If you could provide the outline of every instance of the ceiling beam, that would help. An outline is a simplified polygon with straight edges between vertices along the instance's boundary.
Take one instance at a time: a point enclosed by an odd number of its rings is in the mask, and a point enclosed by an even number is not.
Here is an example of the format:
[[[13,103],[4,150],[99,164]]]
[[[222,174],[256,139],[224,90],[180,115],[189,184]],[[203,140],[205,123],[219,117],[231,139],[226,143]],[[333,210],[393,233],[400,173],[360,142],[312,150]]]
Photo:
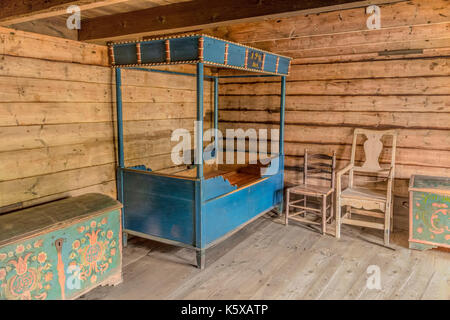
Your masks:
[[[85,10],[108,6],[119,3],[129,1],[127,0],[23,0],[19,1],[15,0],[0,0],[0,26],[7,26],[24,22],[53,17],[67,14],[67,8],[72,5],[78,5],[81,10]]]
[[[263,18],[276,18],[289,16],[301,13],[307,14],[359,7],[375,4],[399,2],[406,0],[393,0],[389,1],[375,0],[367,1],[347,0],[219,0],[194,0],[130,12],[94,18],[83,21],[79,35],[79,41],[98,41],[127,39],[166,33],[188,32],[205,28],[209,28],[231,23],[253,21]]]

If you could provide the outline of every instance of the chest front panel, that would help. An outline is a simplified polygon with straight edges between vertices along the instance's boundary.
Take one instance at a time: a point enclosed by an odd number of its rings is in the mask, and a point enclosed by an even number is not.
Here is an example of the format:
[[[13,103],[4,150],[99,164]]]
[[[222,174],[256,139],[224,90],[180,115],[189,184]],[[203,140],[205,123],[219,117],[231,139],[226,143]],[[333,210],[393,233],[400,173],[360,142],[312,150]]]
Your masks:
[[[0,299],[69,299],[74,298],[105,281],[111,276],[121,271],[120,219],[120,209],[109,212],[76,221],[48,231],[44,231],[35,236],[0,247]]]
[[[412,200],[411,198],[410,237],[410,241],[440,246],[450,247],[450,196],[428,192],[412,191],[411,194]]]

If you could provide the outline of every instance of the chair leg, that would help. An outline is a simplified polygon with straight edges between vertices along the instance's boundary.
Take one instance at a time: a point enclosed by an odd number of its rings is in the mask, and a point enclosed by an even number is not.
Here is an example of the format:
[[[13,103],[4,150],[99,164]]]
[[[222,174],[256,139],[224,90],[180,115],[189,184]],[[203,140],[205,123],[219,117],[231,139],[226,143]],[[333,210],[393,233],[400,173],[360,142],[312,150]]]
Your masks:
[[[384,245],[388,246],[389,245],[390,231],[391,211],[390,204],[388,203],[386,204],[385,213],[385,217],[384,236]]]
[[[340,239],[341,219],[341,211],[340,200],[337,196],[336,201],[336,216],[335,214],[336,222],[336,233],[335,235],[337,239]]]
[[[304,207],[306,208],[307,206],[307,196],[304,196]],[[306,215],[306,210],[305,208],[305,212],[303,214],[304,218]]]
[[[325,234],[326,232],[326,223],[327,217],[326,219],[327,213],[327,197],[328,196],[324,195],[322,197],[322,209],[321,207],[322,215],[322,234]]]
[[[334,197],[334,193],[331,193],[330,198],[330,223],[331,225],[334,215],[334,206],[335,202]]]
[[[393,201],[392,201],[391,205],[390,209],[391,207],[390,213],[391,219],[390,226],[391,234],[394,230],[394,220],[393,213],[394,209],[393,211],[394,204],[393,206]]]
[[[384,231],[384,245],[387,246],[389,245],[390,231],[389,227],[387,227]]]
[[[289,213],[289,205],[290,199],[289,195],[290,197],[289,191],[286,191],[286,204],[285,219],[285,223],[286,227],[288,225]]]

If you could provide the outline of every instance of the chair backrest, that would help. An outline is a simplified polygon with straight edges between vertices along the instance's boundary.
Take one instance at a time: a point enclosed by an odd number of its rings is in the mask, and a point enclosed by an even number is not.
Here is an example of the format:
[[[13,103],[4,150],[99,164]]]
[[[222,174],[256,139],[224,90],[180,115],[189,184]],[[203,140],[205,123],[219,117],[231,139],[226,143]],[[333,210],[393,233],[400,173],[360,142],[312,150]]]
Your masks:
[[[388,130],[380,131],[376,130],[360,129],[359,128],[354,130],[354,133],[352,147],[351,162],[354,166],[355,161],[357,144],[357,140],[358,136],[365,136],[367,139],[364,144],[365,161],[361,167],[355,167],[364,171],[376,173],[385,170],[380,165],[379,159],[384,146],[382,140],[381,140],[383,136],[392,136],[392,149],[390,167],[395,167],[396,142],[397,138],[397,132],[394,130]]]
[[[335,183],[336,154],[334,150],[332,156],[325,154],[309,154],[307,149],[305,149],[304,159],[303,176],[304,185],[308,184],[308,179],[318,179],[328,181],[330,182],[330,187],[334,189]]]

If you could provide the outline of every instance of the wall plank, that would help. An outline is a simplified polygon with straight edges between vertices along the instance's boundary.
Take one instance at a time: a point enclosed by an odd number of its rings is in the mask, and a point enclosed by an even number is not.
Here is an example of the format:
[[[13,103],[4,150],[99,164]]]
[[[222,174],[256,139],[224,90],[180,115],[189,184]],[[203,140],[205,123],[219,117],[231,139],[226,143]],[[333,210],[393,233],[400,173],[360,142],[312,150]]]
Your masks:
[[[396,112],[350,112],[340,111],[342,112],[329,111],[325,113],[320,113],[316,111],[286,111],[286,124],[308,125],[329,126],[336,126],[336,125],[353,127],[364,126],[371,126],[383,128],[397,128],[438,129],[446,129],[450,130],[450,113],[443,113],[439,115],[439,121],[436,121],[436,115],[432,113]],[[239,122],[250,122],[275,123],[279,122],[280,115],[279,112],[231,110],[232,111],[224,110],[219,117],[220,121]]]
[[[225,37],[234,41],[254,45],[254,42],[283,39],[290,39],[304,36],[345,33],[356,31],[360,31],[366,29],[366,21],[368,16],[365,12],[365,7],[307,15],[298,15],[290,17],[275,19],[270,19],[249,23],[242,23],[205,30],[206,33],[210,32],[220,37]],[[379,5],[382,11],[381,22],[382,29],[405,26],[447,22],[450,15],[450,8],[447,0],[430,0],[426,1],[416,0],[389,4]]]
[[[357,79],[345,80],[322,80],[300,81],[288,81],[286,89],[288,95],[450,95],[450,77],[445,77],[420,77],[398,78]],[[255,95],[270,95],[279,94],[280,87],[278,82],[266,82],[262,83],[258,82],[258,87],[253,83],[231,83],[223,84],[221,94],[234,95],[232,94]]]
[[[362,127],[375,129],[396,128],[398,133],[397,163],[395,193],[406,197],[408,180],[412,174],[449,175],[450,164],[448,160],[450,149],[450,79],[449,75],[450,21],[448,1],[438,0],[427,1],[416,0],[382,6],[382,28],[378,30],[366,30],[364,8],[338,11],[308,16],[300,16],[234,25],[214,30],[217,34],[261,48],[290,56],[295,59],[287,83],[285,144],[286,162],[286,182],[298,181],[301,175],[295,168],[301,163],[305,147],[312,152],[329,153],[336,149],[339,166],[344,166],[350,159],[353,128]],[[278,128],[280,82],[265,78],[250,79],[221,79],[220,111],[221,129],[263,129]],[[423,53],[384,56],[378,53],[387,50],[401,50],[406,49],[423,49]],[[388,142],[388,150],[381,155],[380,162],[388,163],[390,150]],[[358,155],[358,160],[363,161],[363,155]],[[363,183],[365,177],[358,177]]]
[[[314,143],[323,144],[351,144],[353,135],[353,128],[349,127],[335,126],[323,127],[319,126],[293,125],[288,124],[285,128],[285,141]],[[448,130],[435,130],[425,129],[421,130],[413,129],[400,129],[398,132],[398,145],[402,147],[435,150],[450,150],[450,135]],[[263,129],[279,128],[279,125],[270,125],[258,123],[236,123],[220,122],[220,126],[221,130],[241,128],[247,130],[248,128]]]
[[[0,213],[87,192],[100,192],[116,197],[115,168],[117,164],[115,113],[115,79],[111,68],[107,67],[108,61],[105,47],[0,28],[0,109]],[[170,155],[171,149],[176,142],[170,142],[173,129],[184,128],[192,131],[196,114],[196,88],[195,77],[131,70],[123,70],[123,82],[125,158],[127,165],[145,164],[155,170],[173,166]],[[212,84],[208,80],[205,84],[205,128],[210,127],[212,118]],[[182,71],[193,73],[192,66],[181,67]],[[169,70],[174,68],[160,67]]]
[[[82,43],[77,41],[48,36],[27,32],[0,27],[0,54],[13,56],[35,58],[45,60],[70,62],[91,65],[109,66],[107,47],[94,44]]]
[[[291,111],[312,111],[323,112],[327,111],[380,112],[421,112],[446,113],[450,112],[450,95],[428,95],[386,96],[360,96],[322,95],[318,96],[306,95],[290,95],[286,97],[286,110]],[[260,110],[279,111],[280,97],[276,95],[257,96],[239,95],[228,96],[219,96],[219,102],[222,110]]]
[[[106,165],[94,166],[83,168],[63,171],[55,173],[21,179],[0,182],[0,202],[1,206],[31,200],[35,198],[43,197],[62,192],[66,192],[74,189],[78,189],[98,184],[100,182],[111,181],[115,179],[115,175],[114,164],[108,164]]]
[[[289,81],[326,80],[361,79],[387,78],[425,77],[432,76],[450,76],[450,58],[445,57],[443,58],[413,59],[404,59],[373,61],[368,69],[366,62],[332,63],[310,64],[295,64],[291,66],[291,73],[289,77]],[[246,78],[223,78],[220,83],[227,83],[246,82]],[[254,78],[252,82],[267,82],[267,78]],[[236,72],[229,72],[232,74]]]

